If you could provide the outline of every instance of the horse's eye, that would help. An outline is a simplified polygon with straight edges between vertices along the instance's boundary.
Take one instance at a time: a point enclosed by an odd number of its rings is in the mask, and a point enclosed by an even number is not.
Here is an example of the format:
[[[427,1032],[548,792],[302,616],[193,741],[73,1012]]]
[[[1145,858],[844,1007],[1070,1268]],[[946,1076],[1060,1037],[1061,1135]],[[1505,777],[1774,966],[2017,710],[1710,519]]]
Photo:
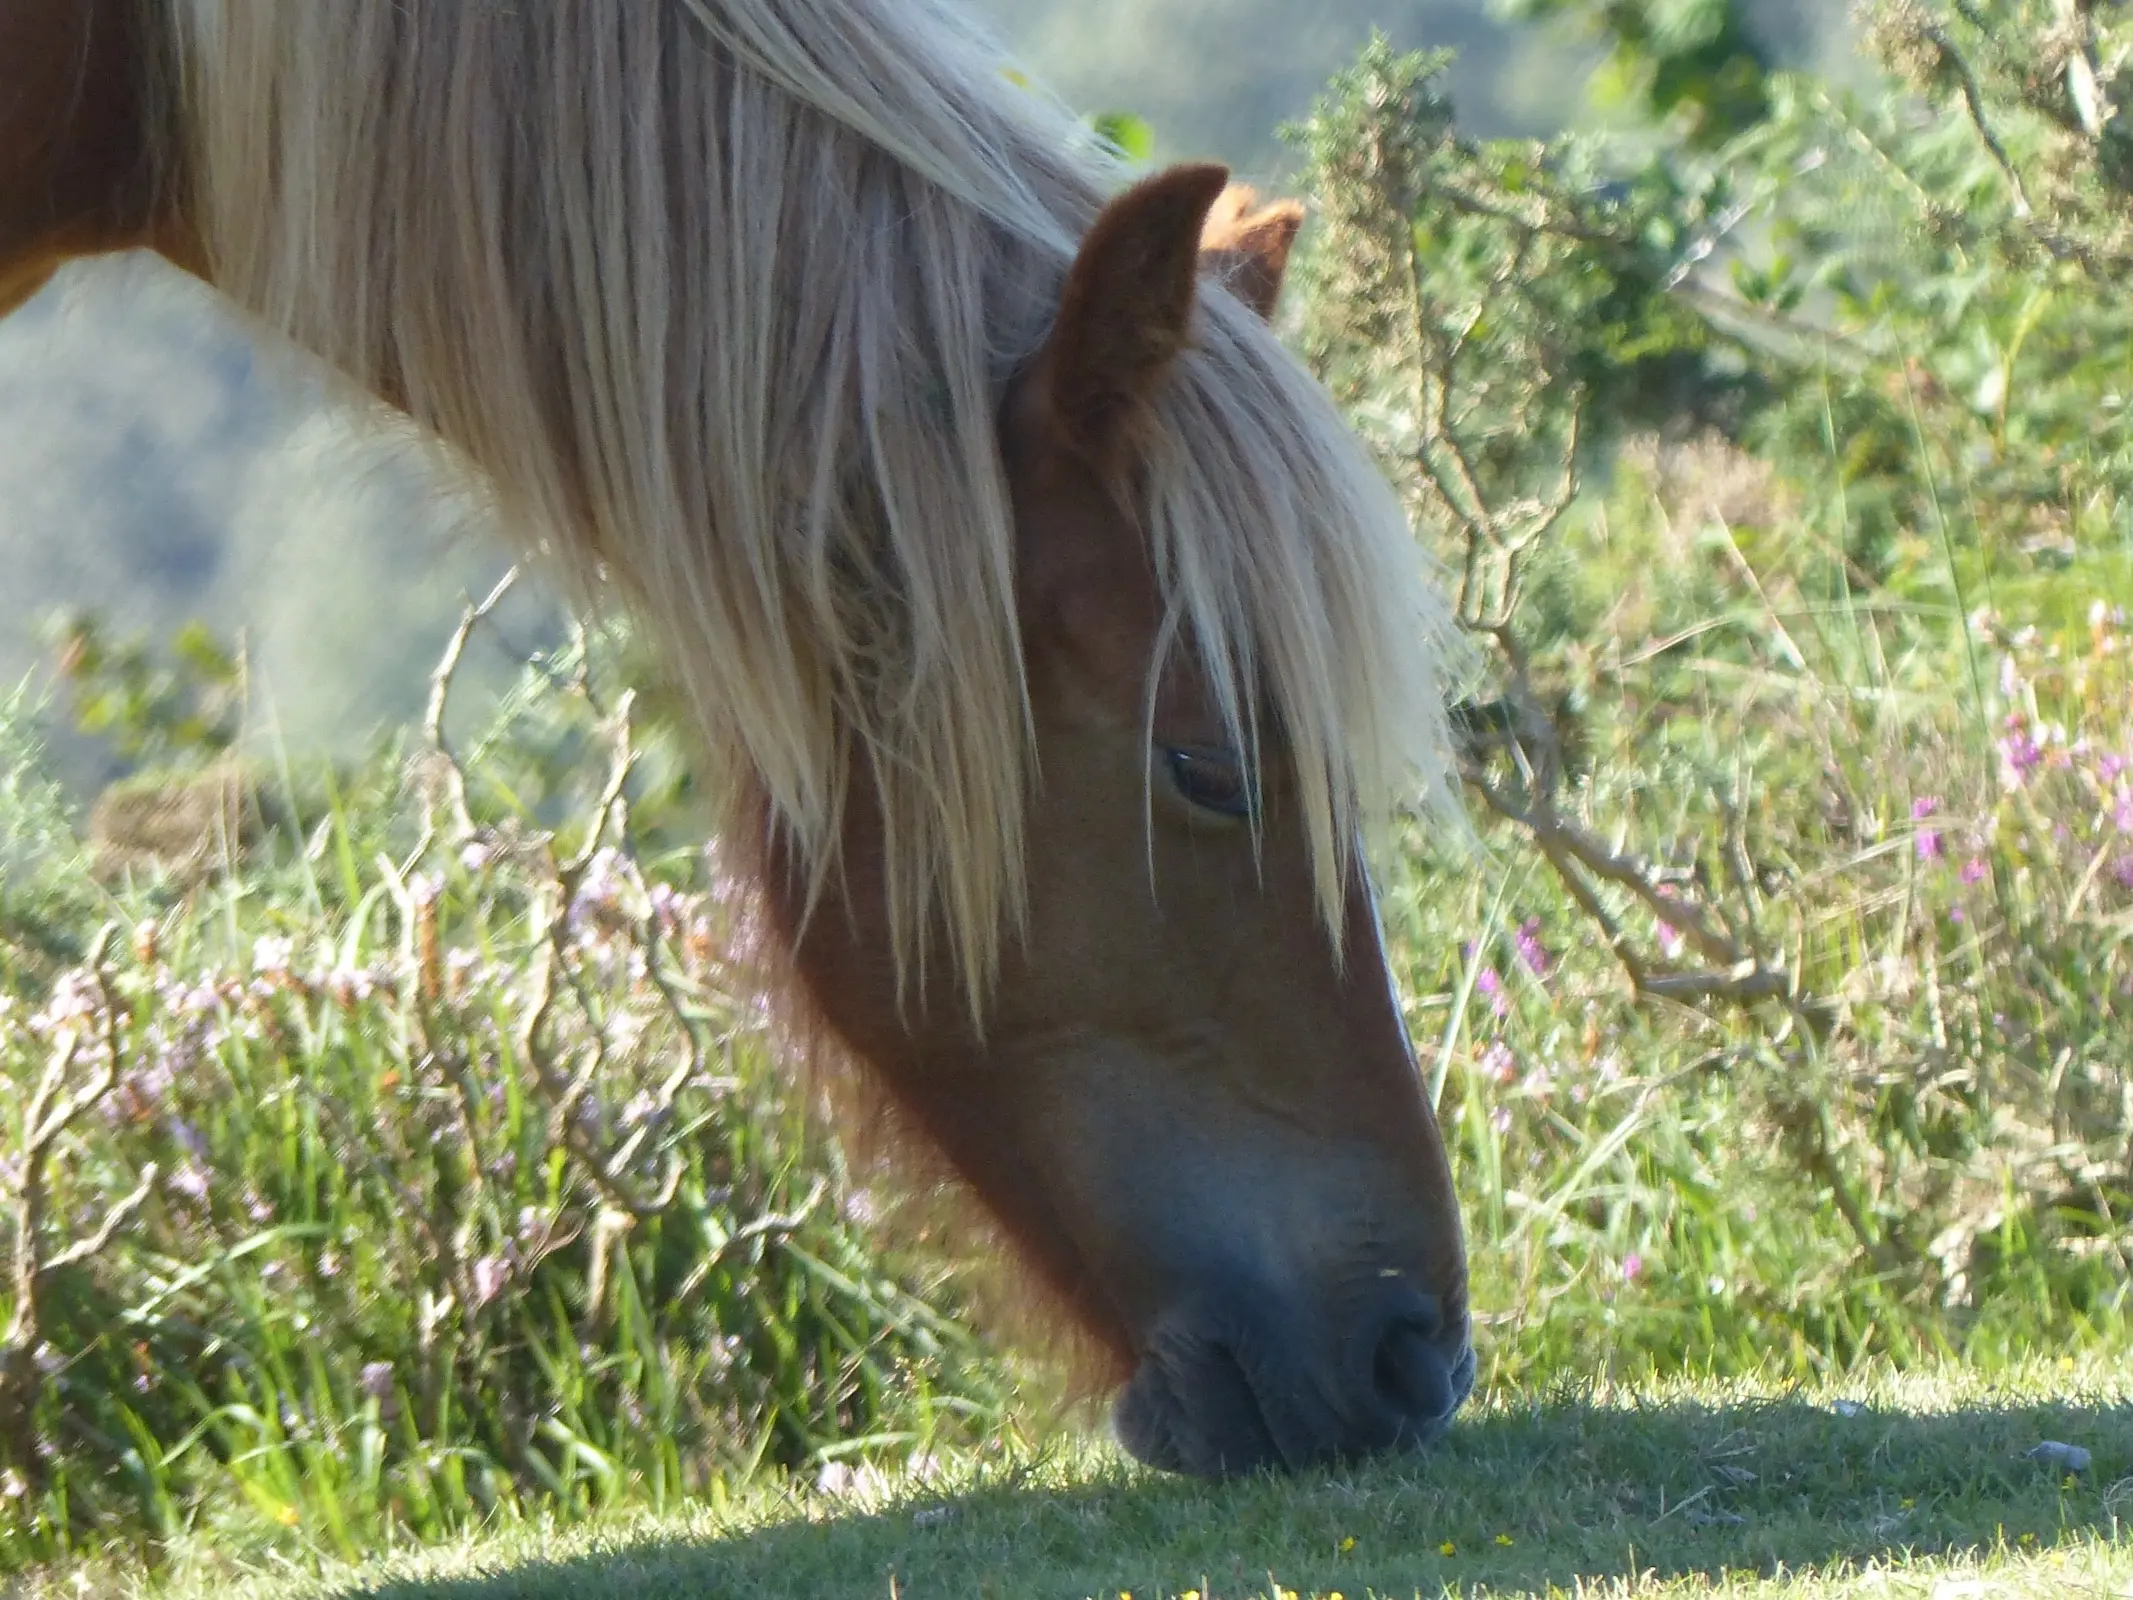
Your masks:
[[[1199,810],[1230,818],[1244,818],[1251,815],[1257,803],[1250,777],[1240,760],[1231,752],[1203,747],[1162,746],[1172,784],[1180,796]]]

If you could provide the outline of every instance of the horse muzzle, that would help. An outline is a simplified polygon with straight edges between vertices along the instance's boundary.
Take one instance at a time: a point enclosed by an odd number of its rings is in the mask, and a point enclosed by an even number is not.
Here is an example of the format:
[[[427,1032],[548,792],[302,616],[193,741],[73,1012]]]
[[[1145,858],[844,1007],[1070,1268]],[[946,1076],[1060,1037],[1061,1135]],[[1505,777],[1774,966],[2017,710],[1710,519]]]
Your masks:
[[[1429,1446],[1441,1437],[1472,1388],[1475,1366],[1466,1311],[1448,1312],[1442,1300],[1388,1275],[1332,1328],[1263,1294],[1225,1296],[1220,1309],[1206,1302],[1167,1314],[1146,1340],[1137,1368],[1114,1406],[1114,1428],[1123,1447],[1146,1465],[1199,1477],[1228,1477],[1262,1469],[1291,1470]]]

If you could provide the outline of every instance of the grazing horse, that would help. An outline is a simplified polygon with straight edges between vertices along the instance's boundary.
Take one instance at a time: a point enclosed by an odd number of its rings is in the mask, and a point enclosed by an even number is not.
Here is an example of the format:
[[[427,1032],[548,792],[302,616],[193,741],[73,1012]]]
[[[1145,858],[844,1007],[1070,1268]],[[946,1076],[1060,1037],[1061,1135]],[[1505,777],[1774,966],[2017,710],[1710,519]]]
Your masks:
[[[721,843],[759,893],[795,999],[962,1178],[1036,1277],[1115,1360],[1117,1433],[1144,1462],[1203,1475],[1350,1457],[1439,1437],[1473,1382],[1462,1233],[1443,1146],[1390,983],[1363,846],[1403,794],[1444,793],[1446,616],[1395,500],[1322,391],[1265,326],[1297,219],[1225,199],[1221,168],[1185,165],[1134,182],[1074,119],[1009,74],[941,0],[0,0],[0,312],[73,256],[143,246],[166,255],[421,430],[489,492],[504,524],[588,595],[627,606],[687,692],[722,812]]]

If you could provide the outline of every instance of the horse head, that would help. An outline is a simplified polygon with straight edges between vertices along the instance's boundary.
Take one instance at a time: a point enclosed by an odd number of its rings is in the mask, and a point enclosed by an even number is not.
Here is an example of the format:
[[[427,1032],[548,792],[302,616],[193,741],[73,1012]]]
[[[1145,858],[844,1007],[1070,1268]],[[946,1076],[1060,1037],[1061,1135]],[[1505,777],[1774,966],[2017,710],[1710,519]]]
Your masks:
[[[1204,216],[1224,187],[1221,168],[1182,167],[1144,181],[1105,209],[1069,273],[1051,336],[1009,390],[1000,427],[1017,520],[1017,592],[1038,755],[1027,825],[1028,911],[1007,952],[981,1028],[953,1006],[900,1005],[889,964],[878,823],[862,791],[847,816],[838,903],[806,918],[794,893],[782,917],[813,1003],[943,1151],[1050,1285],[1114,1354],[1127,1380],[1115,1412],[1120,1438],[1144,1462],[1199,1474],[1288,1465],[1428,1442],[1442,1432],[1473,1381],[1461,1230],[1444,1147],[1422,1085],[1380,945],[1372,888],[1358,861],[1331,929],[1317,902],[1298,801],[1277,727],[1257,750],[1242,750],[1189,640],[1178,645],[1138,493],[1149,404],[1190,339],[1202,271],[1245,276],[1269,308],[1293,225],[1261,231],[1276,256],[1198,261]]]

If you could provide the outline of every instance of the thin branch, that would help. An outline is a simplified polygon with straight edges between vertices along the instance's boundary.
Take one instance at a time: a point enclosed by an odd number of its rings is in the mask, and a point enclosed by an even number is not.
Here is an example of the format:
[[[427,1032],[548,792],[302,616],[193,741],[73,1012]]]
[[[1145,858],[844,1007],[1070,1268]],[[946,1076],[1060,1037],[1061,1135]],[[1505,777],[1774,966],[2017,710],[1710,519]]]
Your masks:
[[[467,606],[431,676],[422,727],[427,745],[440,765],[458,837],[463,838],[475,832],[467,804],[464,770],[446,735],[445,722],[450,692],[474,630],[504,599],[520,576],[516,565],[507,570],[481,602]]]

